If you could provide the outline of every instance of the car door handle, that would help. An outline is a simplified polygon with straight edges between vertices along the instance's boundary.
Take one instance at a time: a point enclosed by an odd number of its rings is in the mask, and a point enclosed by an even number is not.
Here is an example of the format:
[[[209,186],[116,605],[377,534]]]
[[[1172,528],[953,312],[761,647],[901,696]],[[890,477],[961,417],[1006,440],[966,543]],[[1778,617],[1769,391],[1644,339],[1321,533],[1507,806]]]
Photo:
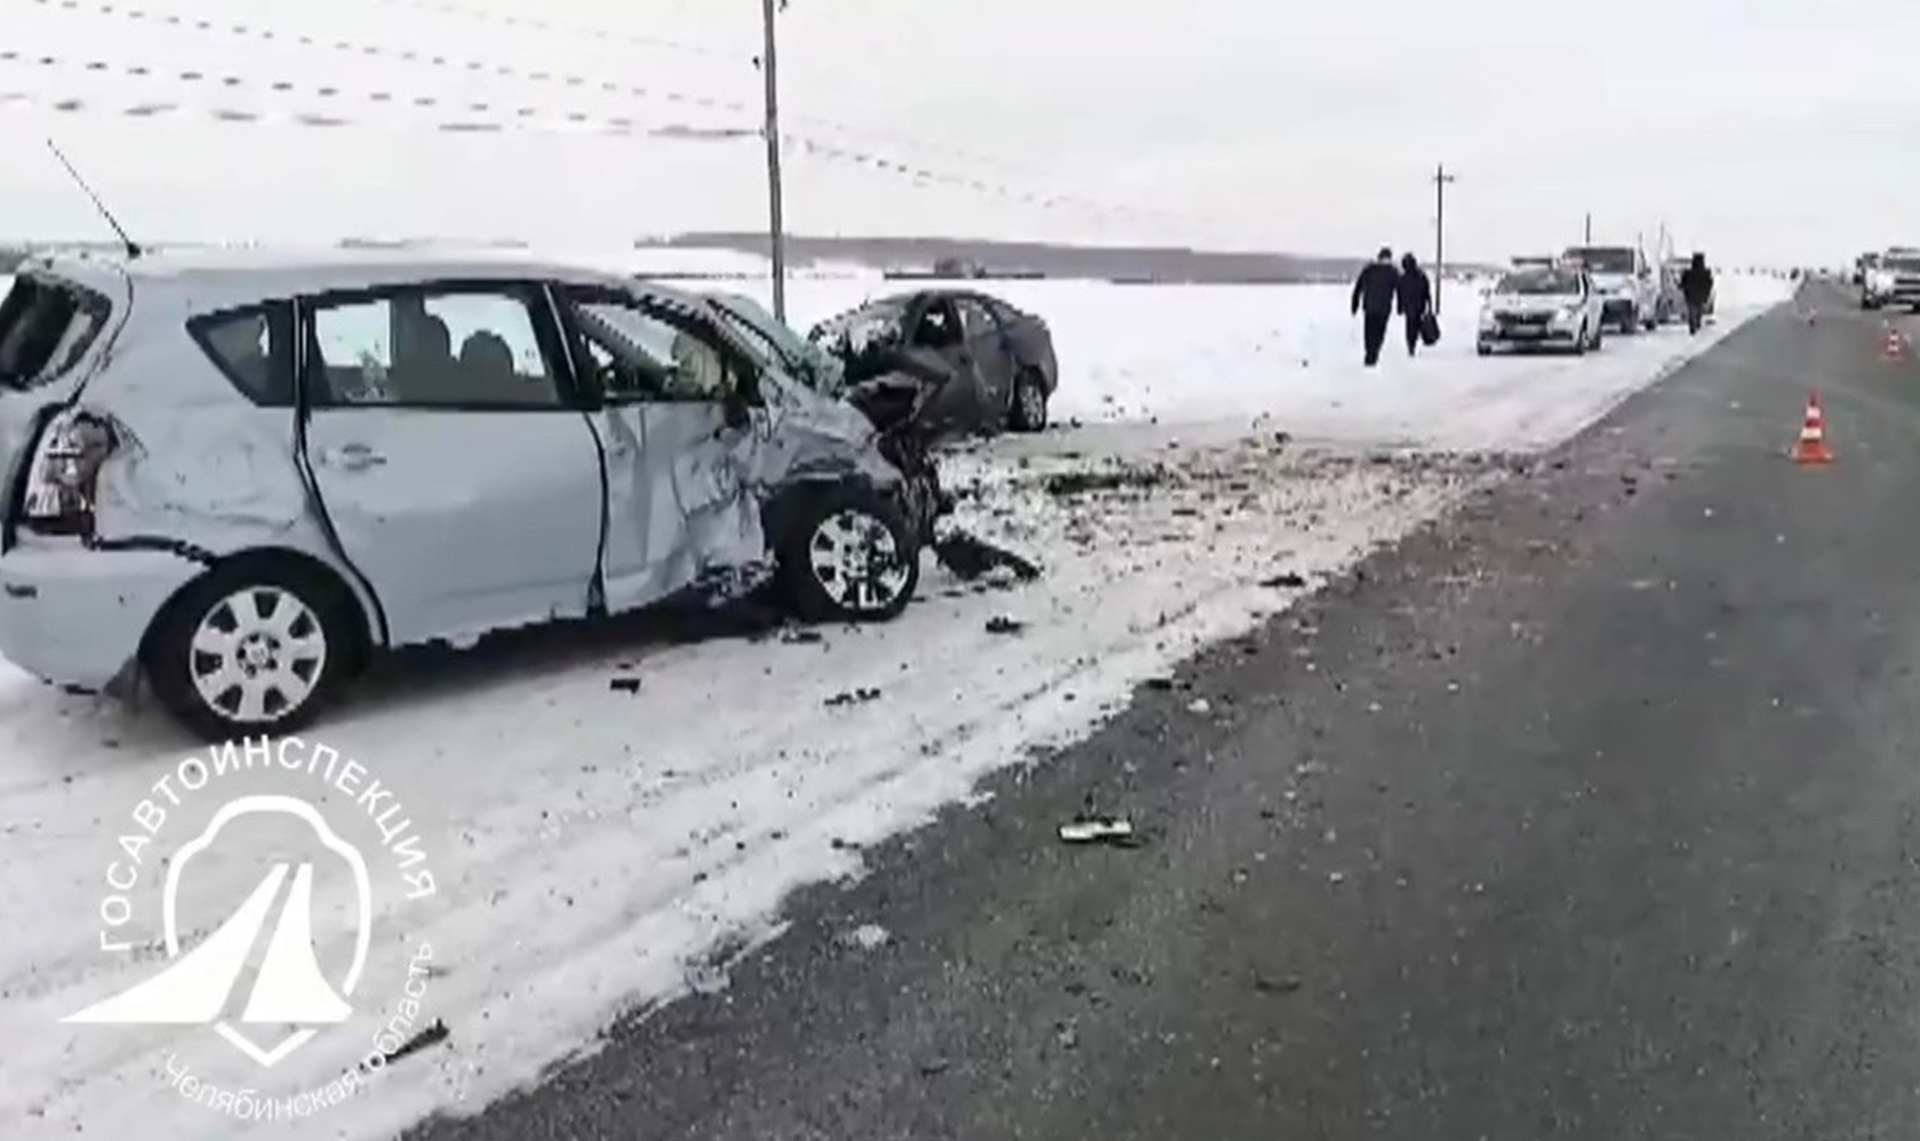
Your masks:
[[[351,471],[355,471],[386,464],[387,458],[366,445],[355,443],[328,450],[322,453],[322,461],[328,465]]]

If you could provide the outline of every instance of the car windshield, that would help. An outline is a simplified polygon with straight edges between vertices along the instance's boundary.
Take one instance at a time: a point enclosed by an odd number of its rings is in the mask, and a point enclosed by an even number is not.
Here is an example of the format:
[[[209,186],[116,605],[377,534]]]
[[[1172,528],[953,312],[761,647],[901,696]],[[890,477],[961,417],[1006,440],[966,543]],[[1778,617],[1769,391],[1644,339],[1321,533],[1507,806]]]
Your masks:
[[[873,350],[894,345],[903,339],[907,305],[902,298],[888,298],[871,302],[821,323],[809,335],[809,341],[845,355],[862,356]]]
[[[1569,251],[1569,256],[1583,261],[1591,272],[1613,274],[1632,274],[1635,270],[1636,257],[1631,248],[1576,248]]]
[[[1506,274],[1498,283],[1497,292],[1521,295],[1558,295],[1575,294],[1579,292],[1579,279],[1575,274],[1556,270],[1530,270]]]
[[[769,359],[782,363],[800,379],[818,390],[829,393],[838,392],[844,376],[844,369],[838,360],[802,338],[752,298],[735,294],[717,294],[711,298],[716,312],[729,329]]]

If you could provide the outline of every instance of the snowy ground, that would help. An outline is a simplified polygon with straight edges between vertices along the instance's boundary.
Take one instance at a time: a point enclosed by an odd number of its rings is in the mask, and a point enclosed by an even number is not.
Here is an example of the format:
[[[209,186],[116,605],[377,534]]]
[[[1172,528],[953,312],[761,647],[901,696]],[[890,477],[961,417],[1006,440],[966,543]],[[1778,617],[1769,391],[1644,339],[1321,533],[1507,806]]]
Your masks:
[[[1554,443],[1785,294],[1782,283],[1727,281],[1712,334],[1613,338],[1597,358],[1477,360],[1472,351],[1473,295],[1451,292],[1445,343],[1431,356],[1360,370],[1343,289],[1118,287],[1065,282],[992,283],[989,287],[1052,321],[1065,371],[1056,411],[1085,425],[971,450],[951,460],[966,526],[1037,557],[1048,573],[1030,586],[964,584],[930,565],[918,602],[899,622],[876,628],[689,636],[682,623],[636,622],[592,633],[552,632],[389,668],[310,736],[364,762],[404,793],[443,882],[438,895],[414,905],[386,898],[375,921],[383,944],[431,941],[444,968],[429,997],[451,1040],[392,1066],[377,1091],[296,1123],[287,1136],[380,1137],[434,1109],[474,1108],[582,1049],[616,1016],[724,980],[725,956],[775,935],[779,900],[797,885],[859,871],[858,850],[968,796],[981,775],[1085,734],[1136,687],[1206,642],[1242,631],[1371,548],[1405,534],[1499,471],[1498,460],[1452,453],[1527,451]],[[15,1044],[0,1075],[0,1114],[11,1136],[209,1136],[209,1117],[160,1084],[170,1053],[224,1088],[293,1093],[350,1065],[386,1012],[361,1011],[352,1033],[327,1034],[267,1075],[206,1034],[58,1025],[58,1018],[150,972],[159,952],[117,967],[97,950],[102,870],[131,809],[193,746],[157,715],[55,694],[0,665],[0,914],[26,917],[0,946],[0,1036]],[[823,316],[886,284],[844,279],[796,282],[791,301],[796,322]],[[259,869],[241,858],[213,870],[214,888],[242,892]],[[322,913],[316,936],[337,951],[344,927]],[[398,979],[373,967],[368,992],[392,993]]]

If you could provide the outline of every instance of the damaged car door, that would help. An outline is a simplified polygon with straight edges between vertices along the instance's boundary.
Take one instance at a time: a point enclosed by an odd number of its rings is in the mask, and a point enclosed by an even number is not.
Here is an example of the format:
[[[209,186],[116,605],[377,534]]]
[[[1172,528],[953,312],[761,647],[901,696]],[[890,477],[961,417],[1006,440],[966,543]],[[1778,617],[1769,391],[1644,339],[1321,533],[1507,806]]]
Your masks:
[[[395,644],[476,636],[491,629],[586,614],[596,566],[603,511],[600,462],[594,434],[561,366],[560,338],[540,287],[492,282],[324,295],[305,301],[307,347],[302,379],[305,413],[304,460],[342,555],[371,586]]]
[[[964,296],[955,299],[972,366],[979,376],[980,424],[997,429],[1002,426],[1012,405],[1014,384],[1018,363],[1008,335],[998,320],[981,300]]]
[[[736,575],[769,565],[757,499],[748,484],[748,456],[762,418],[750,393],[751,366],[696,315],[669,301],[594,286],[562,289],[563,308],[574,332],[578,366],[590,392],[597,393],[603,405],[594,420],[605,453],[608,514],[602,571],[606,609],[618,613],[688,589],[731,582]]]
[[[986,384],[953,298],[943,294],[925,294],[922,305],[910,312],[908,356],[926,354],[937,358],[950,379],[938,389],[923,412],[921,419],[941,436],[1000,424],[1000,416],[993,410]]]

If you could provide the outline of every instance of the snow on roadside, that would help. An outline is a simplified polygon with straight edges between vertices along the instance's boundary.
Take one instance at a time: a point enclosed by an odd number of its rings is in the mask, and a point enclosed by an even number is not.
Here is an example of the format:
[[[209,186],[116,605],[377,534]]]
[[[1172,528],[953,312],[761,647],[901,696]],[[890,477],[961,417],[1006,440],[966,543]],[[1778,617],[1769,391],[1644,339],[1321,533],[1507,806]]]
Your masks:
[[[1132,350],[1144,359],[1180,360],[1180,345],[1211,347],[1185,364],[1175,409],[1236,409],[1235,419],[1188,424],[1107,423],[1036,438],[1009,438],[951,459],[963,526],[1039,558],[1048,574],[1035,585],[962,584],[929,563],[919,601],[895,624],[820,630],[820,638],[717,636],[684,643],[674,625],[629,624],[591,636],[553,631],[387,673],[307,736],[364,762],[404,793],[443,885],[419,905],[380,899],[379,938],[431,942],[448,966],[431,988],[431,1014],[446,1019],[451,1040],[393,1066],[376,1091],[285,1127],[287,1137],[385,1137],[433,1110],[473,1111],[591,1043],[613,1018],[725,980],[721,955],[775,936],[780,902],[795,887],[858,872],[859,851],[969,796],[985,774],[1092,731],[1144,679],[1283,608],[1304,589],[1261,585],[1288,571],[1318,580],[1436,515],[1492,474],[1470,462],[1364,463],[1366,448],[1281,444],[1319,409],[1354,441],[1394,443],[1416,417],[1400,408],[1434,408],[1419,386],[1445,387],[1521,441],[1568,428],[1567,396],[1629,387],[1626,362],[1651,369],[1706,343],[1667,333],[1565,366],[1436,357],[1381,370],[1381,390],[1347,410],[1329,392],[1250,410],[1245,394],[1309,389],[1242,384],[1262,371],[1230,356],[1327,301],[1274,289],[1234,310],[1250,327],[1230,331],[1218,293],[1083,285],[1058,291],[1054,311],[1078,383]],[[169,1053],[221,1086],[286,1096],[331,1077],[358,1057],[388,1011],[366,1010],[266,1074],[208,1034],[60,1026],[58,1018],[149,973],[155,955],[116,964],[98,951],[102,868],[130,810],[193,746],[159,717],[0,679],[0,912],[36,917],[0,943],[0,1037],[36,1043],[0,1070],[0,1119],[27,1123],[25,1136],[202,1136],[218,1121],[161,1084]],[[236,850],[200,889],[243,894],[259,868]],[[335,914],[314,916],[322,952],[339,952],[350,936]],[[1105,303],[1116,344],[1081,353]],[[1351,353],[1349,328],[1303,370],[1341,371],[1327,354]],[[1164,351],[1134,327],[1151,310]],[[1518,368],[1552,367],[1548,381],[1520,383]],[[370,993],[390,993],[398,984],[374,971]],[[1127,391],[1165,403],[1161,388],[1136,384]],[[1218,377],[1220,405],[1201,399]],[[1137,363],[1128,377],[1161,375]]]

